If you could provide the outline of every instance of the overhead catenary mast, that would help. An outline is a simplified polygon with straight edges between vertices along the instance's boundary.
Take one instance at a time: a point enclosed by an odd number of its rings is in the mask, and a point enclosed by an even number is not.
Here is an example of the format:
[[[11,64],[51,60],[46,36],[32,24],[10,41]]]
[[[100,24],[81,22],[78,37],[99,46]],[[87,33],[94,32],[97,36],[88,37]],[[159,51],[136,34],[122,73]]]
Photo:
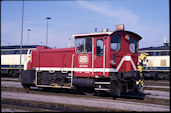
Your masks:
[[[168,46],[167,39],[165,35],[164,40],[164,46]]]
[[[23,30],[24,16],[24,0],[23,0],[22,9],[22,17],[21,30],[21,38],[20,51],[20,70],[21,72],[21,68],[22,54],[22,46],[23,34]]]

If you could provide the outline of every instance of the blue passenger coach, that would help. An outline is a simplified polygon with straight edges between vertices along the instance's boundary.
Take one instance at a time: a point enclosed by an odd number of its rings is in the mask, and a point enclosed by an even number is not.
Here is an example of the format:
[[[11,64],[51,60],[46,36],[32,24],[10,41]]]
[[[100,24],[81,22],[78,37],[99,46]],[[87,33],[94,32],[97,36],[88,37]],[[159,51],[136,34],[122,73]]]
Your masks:
[[[143,48],[139,49],[139,53],[145,52],[143,53],[148,53],[147,60],[148,61],[144,63],[144,77],[147,78],[153,78],[157,80],[158,79],[169,79],[170,77],[170,45],[166,44],[163,46],[153,47]]]
[[[6,76],[17,77],[19,75],[20,63],[20,46],[18,45],[14,45],[10,46],[1,46],[1,74],[2,76]],[[29,53],[27,52],[30,51],[31,53],[31,50],[36,49],[37,46],[40,46],[38,45],[23,45],[22,48],[22,57],[21,66],[22,70],[24,67],[24,63],[27,59]]]

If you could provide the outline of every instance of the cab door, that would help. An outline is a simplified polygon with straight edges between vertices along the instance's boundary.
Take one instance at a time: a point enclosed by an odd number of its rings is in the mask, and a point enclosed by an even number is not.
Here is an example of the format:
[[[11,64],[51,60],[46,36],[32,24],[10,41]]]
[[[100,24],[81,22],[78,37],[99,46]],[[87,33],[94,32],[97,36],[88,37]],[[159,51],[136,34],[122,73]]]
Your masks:
[[[104,41],[105,41],[104,37],[98,37],[96,38],[95,36],[94,41],[95,46],[94,44],[95,47],[94,50],[95,50],[94,55],[94,67],[95,75],[98,76],[103,76],[105,71],[105,61],[104,63],[105,59],[104,61],[105,55],[105,48]]]

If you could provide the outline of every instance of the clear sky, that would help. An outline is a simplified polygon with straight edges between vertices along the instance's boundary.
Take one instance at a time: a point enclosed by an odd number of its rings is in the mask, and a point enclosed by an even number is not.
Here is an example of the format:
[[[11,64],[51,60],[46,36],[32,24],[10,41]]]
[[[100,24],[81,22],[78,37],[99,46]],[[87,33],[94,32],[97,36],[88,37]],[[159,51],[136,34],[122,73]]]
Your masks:
[[[159,46],[163,45],[165,35],[169,43],[170,41],[169,22],[169,0],[77,0],[71,0],[37,1],[33,1],[29,0],[24,2],[24,20],[23,45],[26,45],[28,42],[28,31],[25,29],[32,29],[29,33],[30,40],[28,44],[34,44],[41,45],[41,41],[44,46],[46,42],[46,25],[47,25],[45,17],[47,16],[52,18],[52,20],[49,20],[48,45],[49,47],[63,48],[68,47],[69,43],[69,38],[71,38],[71,45],[74,46],[74,39],[72,36],[73,34],[94,32],[95,27],[99,31],[104,28],[108,28],[110,31],[114,31],[117,24],[125,24],[125,30],[134,32],[142,36],[142,40],[140,42],[140,48],[144,47],[155,46]],[[1,1],[1,45],[20,45],[21,35],[22,4],[22,1]]]

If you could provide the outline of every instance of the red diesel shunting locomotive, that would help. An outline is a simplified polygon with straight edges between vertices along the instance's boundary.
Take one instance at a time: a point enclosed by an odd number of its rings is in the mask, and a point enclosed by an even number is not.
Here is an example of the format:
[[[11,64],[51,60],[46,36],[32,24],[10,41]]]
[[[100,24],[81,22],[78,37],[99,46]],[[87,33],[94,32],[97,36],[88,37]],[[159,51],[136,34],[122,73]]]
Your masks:
[[[125,93],[131,91],[138,91],[142,88],[142,84],[137,84],[137,80],[138,81],[142,79],[137,69],[138,59],[138,49],[139,45],[138,43],[141,37],[135,33],[128,31],[124,31],[124,25],[118,25],[115,32],[110,32],[107,30],[100,32],[91,33],[85,34],[77,34],[72,36],[75,38],[75,48],[54,49],[46,47],[37,47],[37,49],[32,51],[30,60],[28,60],[25,66],[25,70],[21,73],[21,82],[24,88],[28,88],[31,86],[42,87],[65,88],[76,88],[80,90],[91,92],[92,91],[110,91],[113,97],[118,97],[121,93]]]

